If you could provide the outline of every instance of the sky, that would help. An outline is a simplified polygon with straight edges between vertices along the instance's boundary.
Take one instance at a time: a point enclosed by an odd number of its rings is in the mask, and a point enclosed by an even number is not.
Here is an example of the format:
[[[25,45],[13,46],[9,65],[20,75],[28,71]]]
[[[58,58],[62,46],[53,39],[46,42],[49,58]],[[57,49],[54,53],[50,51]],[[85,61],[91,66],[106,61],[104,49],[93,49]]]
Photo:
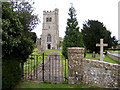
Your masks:
[[[42,33],[43,14],[44,9],[46,11],[51,11],[49,10],[53,11],[56,8],[60,9],[59,10],[59,35],[60,37],[64,37],[67,24],[66,25],[67,21],[67,18],[69,18],[68,12],[69,14],[69,9],[71,6],[70,2],[71,3],[73,3],[73,7],[75,8],[77,16],[76,15],[79,25],[80,29],[84,28],[83,27],[83,23],[84,25],[85,21],[92,20],[97,20],[101,22],[106,26],[107,30],[109,30],[112,34],[110,35],[115,36],[116,36],[117,40],[118,38],[118,3],[120,0],[34,0],[35,2],[34,6],[32,6],[36,8],[34,12],[34,13],[38,14],[38,18],[39,18],[41,22],[37,26],[33,31],[34,32],[36,32],[38,38],[40,38],[40,36]]]

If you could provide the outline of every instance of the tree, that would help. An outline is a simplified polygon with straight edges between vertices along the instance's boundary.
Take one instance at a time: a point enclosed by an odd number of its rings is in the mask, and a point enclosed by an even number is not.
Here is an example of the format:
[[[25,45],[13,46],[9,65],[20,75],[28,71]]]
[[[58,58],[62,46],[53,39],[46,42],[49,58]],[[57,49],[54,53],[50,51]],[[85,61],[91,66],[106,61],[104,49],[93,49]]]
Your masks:
[[[21,42],[22,35],[23,29],[23,27],[15,11],[14,13],[11,7],[12,3],[3,2],[2,5],[2,48],[3,58],[7,57],[13,54],[14,57],[13,49],[19,48],[18,47]]]
[[[67,25],[64,38],[63,43],[63,48],[62,53],[67,59],[68,57],[68,48],[71,47],[84,47],[84,45],[82,39],[82,35],[80,31],[79,32],[78,22],[76,16],[76,12],[73,6],[72,5],[70,9],[69,7],[69,13],[67,14],[71,17],[67,19]]]
[[[31,38],[34,42],[35,45],[37,37],[37,36],[35,32],[31,32]]]
[[[36,33],[32,32],[31,32],[36,26],[40,20],[38,19],[38,15],[33,14],[33,11],[36,9],[31,6],[35,3],[33,2],[32,1],[30,5],[29,2],[23,2],[19,3],[17,2],[15,3],[14,3],[12,7],[13,7],[14,11],[16,11],[18,16],[19,16],[19,19],[23,27],[24,31],[23,35],[24,34],[28,39],[28,37],[34,40],[34,43],[36,43],[37,36]]]
[[[117,41],[115,36],[113,36],[112,39],[112,44],[113,48],[116,48],[117,44],[118,46],[118,41]]]
[[[105,26],[102,24],[104,23],[102,23],[97,20],[87,20],[89,21],[84,24],[83,25],[82,33],[83,37],[83,41],[86,47],[86,48],[92,52],[95,51],[97,52],[101,49],[98,47],[96,47],[96,43],[100,43],[100,39],[103,38],[104,39],[104,43],[108,43],[108,47],[105,48],[108,48],[112,46],[112,43],[111,32],[107,30]]]
[[[57,49],[59,49],[62,45],[62,43],[58,43],[57,45]]]
[[[32,28],[38,24],[33,22],[36,21],[37,17],[36,19],[34,18],[31,19],[29,18],[26,17],[26,18],[31,20],[29,20],[24,22],[24,18],[22,22],[22,20],[21,19],[25,17],[25,15],[27,14],[23,13],[23,15],[20,15],[18,11],[16,10],[14,6],[15,3],[11,2],[2,2],[2,70],[3,68],[2,75],[2,87],[5,88],[12,88],[20,81],[22,72],[20,65],[21,63],[25,62],[28,57],[32,52],[34,48],[34,40],[36,36],[34,35],[37,35],[30,31],[35,28]],[[31,9],[26,6],[21,6],[22,10]],[[30,18],[30,16],[34,17],[34,14],[31,13],[31,10],[30,12],[28,11],[27,13]],[[31,8],[33,8],[32,6]],[[32,21],[32,25],[31,23]]]
[[[14,3],[12,7],[13,7],[14,11],[16,11],[19,17],[21,24],[22,24],[25,31],[31,31],[35,28],[39,21],[38,16],[38,15],[33,14],[33,11],[36,9],[31,6],[35,3],[34,2],[30,2],[33,4],[31,4],[28,2],[23,2],[19,3],[17,2],[15,3]]]
[[[2,29],[3,29],[2,33],[3,39],[2,37],[3,44],[2,42],[3,50],[3,58],[7,56],[13,56],[21,58],[21,60],[25,61],[27,59],[28,55],[30,55],[31,54],[33,50],[35,45],[34,44],[35,40],[36,42],[36,34],[30,31],[33,30],[35,28],[38,23],[39,20],[38,20],[37,16],[33,14],[33,10],[34,10],[32,6],[33,5],[31,5],[27,2],[20,2],[22,3],[14,2],[16,3],[12,2],[8,2],[10,3],[3,3],[3,7],[2,20],[3,20]]]

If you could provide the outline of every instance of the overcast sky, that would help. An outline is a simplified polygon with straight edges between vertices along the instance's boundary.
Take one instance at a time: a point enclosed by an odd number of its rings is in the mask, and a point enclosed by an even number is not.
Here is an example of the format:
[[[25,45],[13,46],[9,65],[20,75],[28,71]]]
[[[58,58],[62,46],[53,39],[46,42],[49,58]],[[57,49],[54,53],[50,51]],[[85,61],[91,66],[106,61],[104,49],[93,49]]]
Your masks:
[[[39,16],[41,23],[39,23],[39,24],[33,31],[34,33],[35,31],[39,39],[42,32],[43,15],[43,11],[46,10],[51,11],[49,10],[53,11],[56,8],[60,9],[59,10],[59,35],[60,37],[64,37],[67,24],[66,24],[68,16],[69,9],[71,5],[70,3],[73,3],[73,7],[75,8],[77,16],[77,21],[78,19],[80,29],[84,28],[83,27],[83,23],[86,21],[88,21],[88,19],[93,20],[97,20],[101,22],[106,26],[107,30],[110,30],[112,32],[112,36],[116,36],[117,40],[118,38],[118,1],[120,1],[120,0],[34,0],[35,2],[34,7],[36,8],[35,13],[38,14],[39,14]]]

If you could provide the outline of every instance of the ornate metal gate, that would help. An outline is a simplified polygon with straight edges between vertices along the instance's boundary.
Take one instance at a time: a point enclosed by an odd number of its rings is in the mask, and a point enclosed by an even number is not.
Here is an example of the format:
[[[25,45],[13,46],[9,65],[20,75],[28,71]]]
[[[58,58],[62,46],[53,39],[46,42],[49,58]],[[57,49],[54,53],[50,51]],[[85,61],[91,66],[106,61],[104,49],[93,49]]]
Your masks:
[[[67,59],[63,58],[65,57],[61,55],[56,55],[58,54],[55,55],[51,54],[47,56],[43,54],[41,55],[31,55],[24,64],[24,80],[34,80],[38,81],[47,82],[58,83],[67,82],[67,78],[68,74],[67,76],[68,72],[67,74],[68,68],[68,63]]]

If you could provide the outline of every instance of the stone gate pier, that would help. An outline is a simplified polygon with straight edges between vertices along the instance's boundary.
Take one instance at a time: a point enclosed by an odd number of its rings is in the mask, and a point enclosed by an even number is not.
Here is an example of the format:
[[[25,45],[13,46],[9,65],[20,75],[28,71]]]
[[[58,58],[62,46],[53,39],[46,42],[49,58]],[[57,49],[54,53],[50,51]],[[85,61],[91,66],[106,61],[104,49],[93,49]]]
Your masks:
[[[82,62],[83,64],[84,54],[84,48],[74,47],[72,48],[68,48],[68,68],[69,82],[68,80],[69,84],[79,84],[77,83],[81,84],[82,79],[83,75],[83,68],[82,70],[83,66]]]
[[[71,47],[73,48],[68,48],[68,83],[71,84],[81,84],[95,86],[107,88],[116,88],[120,87],[120,65],[118,64],[114,64],[110,63],[97,60],[84,59],[84,48],[76,47]]]

